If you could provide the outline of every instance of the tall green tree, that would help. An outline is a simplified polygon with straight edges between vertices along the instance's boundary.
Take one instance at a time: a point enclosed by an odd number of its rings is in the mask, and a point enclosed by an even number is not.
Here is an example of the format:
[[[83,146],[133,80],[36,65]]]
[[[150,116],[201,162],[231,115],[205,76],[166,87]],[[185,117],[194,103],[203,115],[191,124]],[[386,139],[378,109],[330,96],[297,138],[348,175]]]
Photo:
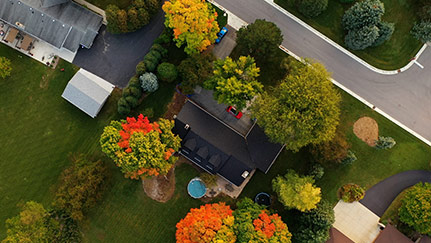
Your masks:
[[[101,161],[90,161],[82,155],[75,158],[73,158],[71,166],[63,171],[61,176],[61,180],[58,187],[54,204],[55,207],[63,210],[75,220],[83,220],[85,214],[88,209],[96,205],[96,203],[101,197],[103,191],[102,188],[107,175],[107,169]]]
[[[5,57],[0,57],[0,76],[1,78],[5,78],[9,76],[10,76],[12,69],[11,65],[11,61]]]
[[[310,144],[318,144],[326,141],[330,141],[334,136],[339,120],[340,110],[339,105],[341,97],[330,81],[330,75],[322,64],[316,63],[312,63],[309,65],[295,65],[286,78],[280,85],[261,95],[254,101],[251,107],[253,116],[257,118],[257,123],[262,127],[269,138],[274,142],[285,144],[287,149],[298,151],[300,148]]]
[[[334,211],[331,205],[327,202],[321,201],[316,208],[308,212],[302,213],[298,216],[296,226],[298,230],[294,232],[293,237],[295,242],[304,243],[317,243],[326,242],[329,238],[329,230],[335,221]]]
[[[415,23],[415,24],[411,31],[412,35],[417,39],[423,42],[427,42],[431,41],[431,21],[420,21],[422,22]]]
[[[245,56],[249,55],[255,58],[258,63],[262,63],[266,62],[275,56],[277,51],[283,40],[283,35],[282,37],[281,31],[276,24],[258,18],[255,22],[248,25],[239,29],[237,33],[237,37],[236,42],[241,55]]]
[[[7,234],[6,238],[2,241],[3,243],[14,242],[52,242],[54,236],[54,232],[58,230],[59,226],[50,216],[47,210],[40,204],[33,201],[29,201],[23,206],[22,210],[19,215],[12,218],[6,220],[6,224]]]
[[[314,179],[310,176],[306,176],[302,177],[292,170],[289,170],[287,174],[283,176],[278,176],[272,180],[272,186],[273,190],[277,193],[278,199],[282,204],[288,208],[296,209],[302,212],[305,212],[316,208],[321,199],[321,191],[319,187],[314,186]]]
[[[246,106],[246,102],[250,100],[263,90],[263,86],[257,79],[260,69],[256,65],[253,58],[249,56],[241,56],[236,62],[229,57],[223,60],[219,59],[214,62],[214,71],[212,77],[204,83],[204,87],[211,90],[214,90],[214,98],[220,103],[225,103],[234,106],[240,110]]]
[[[401,221],[412,227],[417,231],[422,234],[426,234],[431,236],[431,183],[424,183],[420,182],[409,189],[402,200],[402,204],[399,210],[399,217]]]
[[[198,85],[202,85],[213,73],[213,63],[216,59],[212,52],[207,53],[205,52],[203,53],[195,54],[183,60],[178,67],[178,72],[181,79],[181,88],[183,93],[187,94],[191,94],[194,92],[194,88]]]

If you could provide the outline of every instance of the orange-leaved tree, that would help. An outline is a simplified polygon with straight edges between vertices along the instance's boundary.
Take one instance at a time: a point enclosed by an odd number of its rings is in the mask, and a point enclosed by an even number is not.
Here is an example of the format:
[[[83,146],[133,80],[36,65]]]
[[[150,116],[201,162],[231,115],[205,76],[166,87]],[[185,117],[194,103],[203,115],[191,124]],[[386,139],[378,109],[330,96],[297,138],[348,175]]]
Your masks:
[[[181,139],[171,131],[174,125],[173,121],[161,119],[157,122],[150,123],[147,117],[141,114],[136,118],[130,118],[120,121],[111,121],[110,125],[105,128],[100,140],[101,147],[103,152],[112,159],[125,175],[127,178],[136,179],[162,174],[166,174],[178,158],[172,154],[180,148]]]
[[[186,44],[184,51],[188,54],[198,53],[204,50],[217,39],[217,33],[220,29],[216,20],[217,16],[217,13],[210,4],[203,0],[169,0],[171,1],[166,1],[162,8],[166,14],[165,15],[165,26],[174,30],[174,40],[179,48],[184,44]]]
[[[216,203],[212,204],[207,204],[197,208],[191,209],[184,219],[181,220],[177,225],[176,238],[177,242],[186,243],[211,243],[215,242],[232,243],[236,242],[236,237],[233,230],[234,218],[232,215],[232,211],[229,206],[227,206],[223,203]]]
[[[257,204],[248,198],[245,198],[236,204],[238,207],[233,214],[235,218],[234,228],[237,236],[238,242],[260,242],[267,243],[272,242],[287,243],[291,242],[291,235],[286,224],[282,220],[278,214],[271,214],[264,207]]]

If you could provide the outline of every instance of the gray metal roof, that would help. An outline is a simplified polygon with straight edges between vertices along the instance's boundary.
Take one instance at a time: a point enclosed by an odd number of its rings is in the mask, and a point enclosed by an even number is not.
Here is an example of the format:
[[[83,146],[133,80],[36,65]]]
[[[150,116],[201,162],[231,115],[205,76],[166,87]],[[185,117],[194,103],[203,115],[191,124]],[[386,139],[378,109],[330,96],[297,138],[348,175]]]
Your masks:
[[[0,0],[0,19],[10,24],[23,31],[43,40],[60,49],[63,47],[75,53],[81,44],[89,48],[92,44],[102,23],[103,17],[69,0]],[[17,23],[21,23],[23,27],[18,26]]]
[[[83,69],[80,69],[69,82],[66,87],[62,95],[62,97],[89,115],[94,118],[96,116],[111,93],[114,87],[114,86],[106,81],[95,75],[88,72]]]

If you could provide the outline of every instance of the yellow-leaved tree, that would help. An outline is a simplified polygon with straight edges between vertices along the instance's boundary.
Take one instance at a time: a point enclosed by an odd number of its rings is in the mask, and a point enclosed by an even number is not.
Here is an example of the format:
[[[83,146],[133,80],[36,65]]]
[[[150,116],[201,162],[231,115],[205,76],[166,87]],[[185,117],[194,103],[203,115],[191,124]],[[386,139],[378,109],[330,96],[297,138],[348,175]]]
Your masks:
[[[321,199],[321,191],[319,187],[314,186],[314,180],[312,177],[308,176],[301,177],[292,170],[289,170],[285,176],[277,176],[272,182],[273,190],[277,193],[279,201],[288,208],[294,208],[302,212],[305,212],[316,208]]]
[[[184,44],[186,44],[184,51],[188,54],[198,53],[204,50],[217,39],[217,33],[220,29],[216,20],[217,16],[217,12],[213,9],[211,5],[204,0],[173,0],[165,2],[162,8],[166,14],[165,15],[165,26],[174,30],[174,40],[179,48]]]

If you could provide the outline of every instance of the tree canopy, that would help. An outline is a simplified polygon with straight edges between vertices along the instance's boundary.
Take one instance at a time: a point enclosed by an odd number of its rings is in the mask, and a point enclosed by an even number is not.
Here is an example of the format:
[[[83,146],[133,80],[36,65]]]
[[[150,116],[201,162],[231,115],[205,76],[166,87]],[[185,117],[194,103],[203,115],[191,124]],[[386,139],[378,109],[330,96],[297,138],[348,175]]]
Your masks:
[[[251,106],[252,115],[257,118],[257,123],[262,127],[269,138],[274,142],[286,144],[286,148],[296,151],[305,146],[311,144],[317,144],[331,140],[334,136],[339,120],[340,110],[339,105],[341,98],[339,94],[330,81],[330,75],[322,64],[317,63],[313,63],[309,65],[299,65],[292,69],[284,81],[278,86],[258,96]]]
[[[0,57],[0,76],[1,78],[5,78],[9,76],[10,76],[12,69],[11,65],[11,61],[5,57]]]
[[[347,34],[345,37],[345,43],[347,47],[353,50],[361,50],[371,46],[376,46],[380,45],[389,39],[390,39],[394,30],[394,24],[385,22],[384,23],[381,19],[385,11],[384,8],[384,4],[378,0],[364,0],[356,3],[346,11],[342,19],[342,22],[345,30],[347,30]]]
[[[54,232],[60,227],[50,218],[48,211],[43,207],[43,205],[33,201],[28,201],[23,207],[21,212],[16,216],[12,218],[6,220],[7,237],[1,242],[51,242],[54,236]]]
[[[83,156],[79,156],[72,161],[72,165],[63,171],[59,185],[56,193],[56,197],[54,202],[54,206],[63,210],[75,220],[83,220],[84,214],[89,208],[93,207],[100,198],[102,194],[102,187],[106,178],[107,170],[103,163],[100,161],[90,161]]]
[[[283,243],[291,243],[291,234],[286,225],[278,214],[270,214],[268,210],[263,206],[258,205],[248,198],[245,198],[237,203],[237,208],[233,214],[235,218],[235,232],[237,236],[238,242],[259,242],[268,243],[272,242]]]
[[[222,203],[207,204],[197,208],[191,209],[184,219],[177,223],[176,228],[177,228],[176,237],[177,242],[192,243],[215,243],[219,242],[228,243],[232,243],[236,242],[236,237],[233,230],[234,218],[232,215],[232,210],[222,202]]]
[[[279,201],[288,208],[293,208],[303,212],[305,212],[316,208],[321,199],[321,190],[314,185],[314,179],[310,176],[306,176],[302,177],[297,174],[293,171],[289,170],[287,174],[283,176],[278,176],[272,180],[272,184],[273,190],[277,193]]]
[[[401,221],[412,227],[417,231],[422,234],[426,234],[431,236],[431,183],[424,183],[420,182],[409,189],[402,200],[402,204],[399,210],[399,217]]]
[[[302,213],[298,216],[296,225],[298,230],[294,232],[293,237],[295,242],[304,243],[317,243],[326,242],[329,237],[329,230],[334,222],[335,221],[334,210],[330,204],[322,201],[318,204],[317,208],[312,210],[308,212]]]
[[[167,174],[169,170],[177,159],[173,153],[179,149],[181,140],[178,136],[173,134],[171,130],[174,126],[173,122],[165,119],[161,119],[157,122],[150,123],[148,119],[141,114],[137,118],[129,118],[120,122],[111,120],[111,124],[105,128],[100,140],[102,150],[106,155],[112,159],[125,175],[127,177],[133,179],[143,178],[149,176],[162,174],[163,175]]]
[[[213,9],[211,5],[204,0],[171,0],[165,2],[162,8],[166,14],[165,15],[165,26],[168,28],[172,28],[174,32],[174,40],[179,48],[180,47],[185,44],[184,51],[188,54],[198,53],[206,49],[210,45],[216,41],[219,28],[218,24],[216,20],[217,16],[217,12]]]
[[[276,53],[283,40],[283,35],[282,37],[281,31],[276,24],[258,18],[255,22],[248,25],[240,28],[237,33],[237,37],[236,41],[240,54],[245,56],[249,55],[255,58],[258,63],[262,63],[275,56]]]
[[[178,72],[181,79],[181,85],[182,93],[188,94],[192,94],[194,92],[194,88],[198,85],[202,85],[213,73],[213,63],[216,59],[212,52],[205,52],[203,53],[195,54],[183,60],[178,67]]]
[[[316,17],[322,13],[324,11],[325,11],[328,5],[328,0],[296,0],[295,3],[297,5],[298,11],[308,18],[312,18]]]
[[[263,86],[257,79],[260,69],[256,65],[253,58],[249,56],[241,56],[236,62],[229,57],[223,60],[219,59],[214,62],[214,69],[213,76],[204,83],[204,87],[208,89],[214,90],[214,98],[220,103],[225,103],[234,106],[240,110],[246,106],[246,102],[250,100],[263,90]]]

